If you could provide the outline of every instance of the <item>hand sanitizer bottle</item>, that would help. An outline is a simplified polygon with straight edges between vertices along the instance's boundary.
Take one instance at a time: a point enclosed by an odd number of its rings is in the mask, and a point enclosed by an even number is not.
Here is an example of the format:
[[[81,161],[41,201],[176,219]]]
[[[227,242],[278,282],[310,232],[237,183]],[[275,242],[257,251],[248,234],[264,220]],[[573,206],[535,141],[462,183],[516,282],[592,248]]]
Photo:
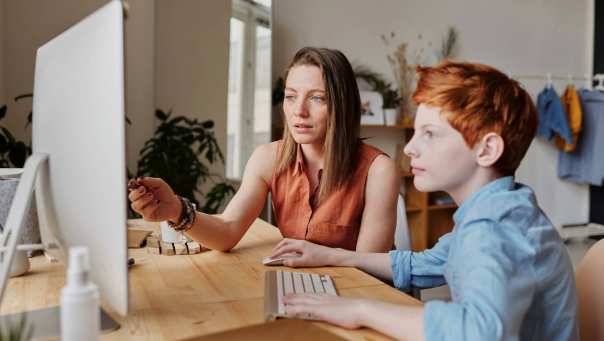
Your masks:
[[[61,335],[63,341],[83,341],[81,340],[94,341],[99,340],[100,320],[99,297],[98,287],[89,280],[89,272],[90,266],[88,248],[84,246],[76,246],[69,249],[69,260],[66,286],[62,289],[60,301],[61,307]]]

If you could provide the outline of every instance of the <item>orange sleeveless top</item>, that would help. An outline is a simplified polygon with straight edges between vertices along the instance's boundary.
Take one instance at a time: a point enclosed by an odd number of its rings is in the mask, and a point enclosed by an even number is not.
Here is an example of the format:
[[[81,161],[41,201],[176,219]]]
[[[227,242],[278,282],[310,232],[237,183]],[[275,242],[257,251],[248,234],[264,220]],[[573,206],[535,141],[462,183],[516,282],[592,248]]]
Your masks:
[[[364,208],[365,187],[369,168],[376,157],[384,153],[378,149],[365,144],[361,142],[359,156],[355,173],[349,178],[354,179],[330,194],[315,208],[311,203],[312,195],[317,189],[311,188],[301,148],[299,144],[295,164],[279,176],[273,173],[271,184],[272,205],[277,224],[284,238],[301,239],[331,247],[336,247],[355,250],[360,228],[361,220]],[[277,149],[281,150],[282,142],[281,140]]]

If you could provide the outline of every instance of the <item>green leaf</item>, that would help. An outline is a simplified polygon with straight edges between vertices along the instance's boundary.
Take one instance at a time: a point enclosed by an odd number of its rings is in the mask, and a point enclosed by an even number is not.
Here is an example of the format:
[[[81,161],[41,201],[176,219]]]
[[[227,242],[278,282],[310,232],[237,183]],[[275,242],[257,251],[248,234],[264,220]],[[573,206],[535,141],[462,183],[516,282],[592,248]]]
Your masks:
[[[8,151],[8,142],[4,136],[0,134],[0,153],[4,153]]]
[[[235,189],[231,187],[214,187],[206,197],[201,189],[208,181],[214,182],[214,178],[222,178],[210,173],[209,166],[219,159],[224,163],[224,159],[212,130],[215,123],[209,120],[201,122],[197,119],[184,116],[172,116],[171,111],[166,113],[157,108],[155,113],[156,117],[160,121],[152,137],[146,141],[139,152],[138,169],[138,175],[160,177],[170,185],[174,192],[196,202],[195,194],[206,198],[205,205],[211,210],[217,210]]]
[[[279,104],[283,101],[284,97],[285,82],[283,78],[279,77],[276,81],[272,92],[272,105],[274,106]]]
[[[27,119],[26,128],[32,124],[32,121],[33,113],[30,111],[27,117]]]
[[[157,109],[155,113],[155,115],[159,120],[163,121],[167,120],[168,116],[168,115],[161,110],[159,109]]]
[[[29,93],[25,94],[19,95],[14,98],[15,103],[16,102],[22,99],[29,98],[33,98],[33,94],[32,93]]]
[[[0,127],[0,128],[4,134],[7,139],[8,139],[9,143],[15,143],[15,140],[13,136],[10,132],[9,130],[4,127]]]
[[[5,116],[7,111],[7,107],[6,105],[2,105],[4,106],[0,107],[0,120],[2,120]]]
[[[18,142],[14,144],[9,152],[9,159],[12,164],[17,168],[21,168],[24,166],[27,156],[27,146],[22,142]]]
[[[235,193],[235,188],[225,182],[217,184],[211,189],[206,198],[207,200],[205,204],[201,209],[204,212],[210,214],[215,214],[227,198],[227,197]]]

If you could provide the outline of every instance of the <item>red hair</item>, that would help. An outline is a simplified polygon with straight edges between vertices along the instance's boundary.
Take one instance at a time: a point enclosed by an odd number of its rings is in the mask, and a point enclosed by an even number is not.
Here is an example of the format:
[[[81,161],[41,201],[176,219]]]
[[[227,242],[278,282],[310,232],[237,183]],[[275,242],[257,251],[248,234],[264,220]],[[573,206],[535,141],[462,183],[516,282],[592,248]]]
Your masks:
[[[461,133],[467,145],[472,149],[488,132],[493,132],[501,136],[504,142],[504,151],[493,167],[503,176],[513,175],[518,167],[536,133],[538,118],[536,109],[528,93],[514,80],[494,68],[482,64],[456,62],[447,60],[433,67],[417,67],[419,78],[413,99],[416,105],[423,104],[440,109],[452,127]]]

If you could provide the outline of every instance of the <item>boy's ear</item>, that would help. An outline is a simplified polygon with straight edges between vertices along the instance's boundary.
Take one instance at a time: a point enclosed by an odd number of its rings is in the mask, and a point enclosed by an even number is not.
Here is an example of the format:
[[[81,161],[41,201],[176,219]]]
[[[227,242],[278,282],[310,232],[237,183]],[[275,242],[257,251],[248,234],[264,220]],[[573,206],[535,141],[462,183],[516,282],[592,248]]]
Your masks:
[[[504,142],[502,137],[494,132],[490,132],[485,135],[481,140],[478,147],[477,152],[476,160],[479,165],[483,167],[490,167],[494,165],[499,159],[503,153],[504,149]]]

